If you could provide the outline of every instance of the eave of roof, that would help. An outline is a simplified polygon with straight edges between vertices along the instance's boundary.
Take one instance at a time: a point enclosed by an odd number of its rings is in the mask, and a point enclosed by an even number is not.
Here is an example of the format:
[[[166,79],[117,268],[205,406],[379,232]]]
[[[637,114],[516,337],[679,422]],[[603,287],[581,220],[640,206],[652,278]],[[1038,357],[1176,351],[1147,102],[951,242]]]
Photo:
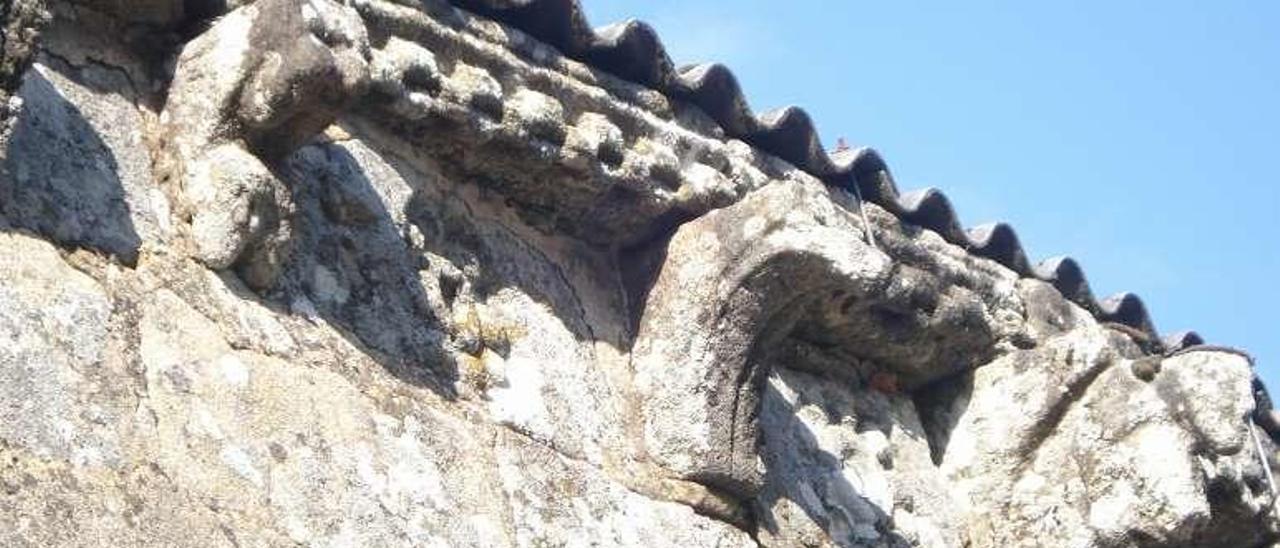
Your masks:
[[[980,256],[992,259],[1023,276],[1038,279],[1054,286],[1065,297],[1094,314],[1100,321],[1117,323],[1145,333],[1151,341],[1170,353],[1205,343],[1196,332],[1181,332],[1161,339],[1143,301],[1135,294],[1123,293],[1096,300],[1079,263],[1070,257],[1055,257],[1031,265],[1013,227],[1006,223],[985,224],[965,230],[945,193],[934,187],[900,194],[881,155],[870,147],[828,154],[810,117],[802,108],[791,106],[759,114],[753,113],[733,71],[718,63],[675,66],[656,31],[644,22],[632,20],[592,29],[578,0],[448,0],[452,5],[514,27],[556,48],[569,57],[699,107],[724,130],[726,136],[743,141],[784,160],[834,186],[859,191],[861,196],[908,222],[934,231],[950,242]]]

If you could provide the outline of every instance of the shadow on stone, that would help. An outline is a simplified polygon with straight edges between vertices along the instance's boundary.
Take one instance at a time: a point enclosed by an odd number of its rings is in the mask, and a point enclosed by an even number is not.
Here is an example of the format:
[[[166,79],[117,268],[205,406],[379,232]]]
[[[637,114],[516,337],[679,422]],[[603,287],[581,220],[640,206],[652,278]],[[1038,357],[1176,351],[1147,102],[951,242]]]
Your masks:
[[[909,542],[896,532],[892,517],[884,508],[870,497],[865,487],[856,486],[849,480],[846,459],[827,451],[797,413],[797,405],[791,403],[772,381],[764,389],[761,404],[762,457],[766,470],[766,486],[754,501],[757,526],[782,541],[806,545],[810,542],[830,542],[838,546],[910,546]],[[827,416],[827,420],[837,423],[850,419],[882,431],[888,438],[896,426],[888,415],[871,413],[866,416]],[[806,524],[801,516],[788,513],[794,507],[799,507],[812,525]],[[806,398],[805,389],[794,395],[799,405]],[[788,376],[810,376],[806,372],[787,371]],[[778,505],[779,499],[787,499],[792,504]],[[823,406],[826,413],[834,411]],[[812,526],[819,528],[821,532],[812,530]]]
[[[136,263],[141,240],[135,229],[119,174],[121,169],[113,153],[79,109],[65,98],[39,70],[28,71],[20,92],[24,105],[8,144],[0,177],[0,212],[11,229],[27,230],[63,246],[86,248],[114,256],[130,266]]]
[[[675,230],[674,228],[639,245],[619,250],[619,266],[622,284],[627,296],[627,314],[631,333],[638,334],[643,315],[649,296],[661,270],[668,257],[668,249]],[[626,350],[630,352],[632,344],[628,344]],[[634,343],[634,335],[628,343]]]
[[[967,408],[973,391],[974,373],[970,371],[951,377],[947,377],[933,382],[917,390],[912,396],[928,441],[932,460],[935,465],[939,467],[943,463],[952,433]]]
[[[355,345],[403,381],[429,388],[446,398],[456,398],[457,367],[444,345],[446,339],[439,320],[432,312],[428,298],[419,281],[418,255],[411,252],[397,225],[355,159],[343,148],[329,143],[303,147],[279,173],[293,180],[287,181],[298,211],[293,220],[293,252],[276,287],[266,297],[283,303],[296,315],[324,318]]]
[[[336,327],[354,345],[400,379],[430,389],[447,398],[457,398],[457,381],[476,372],[459,357],[478,357],[487,349],[507,358],[513,341],[526,335],[519,319],[486,317],[469,306],[503,306],[506,299],[527,297],[549,310],[587,355],[594,352],[591,343],[599,341],[624,349],[630,345],[625,328],[602,322],[588,310],[591,306],[622,307],[622,297],[582,296],[576,284],[617,287],[597,249],[558,240],[555,256],[542,251],[537,235],[520,232],[528,227],[514,217],[508,219],[500,198],[485,192],[483,185],[442,184],[392,154],[376,153],[378,159],[365,158],[344,144],[327,142],[306,145],[273,170],[288,186],[295,212],[290,221],[292,250],[277,280],[262,296],[268,306],[296,316],[319,318]],[[604,272],[600,278],[587,281],[572,278],[575,272]]]
[[[525,219],[499,221],[477,211],[471,200],[487,201],[498,196],[480,185],[467,190],[432,188],[421,174],[384,157],[399,171],[399,175],[414,188],[406,207],[405,218],[422,236],[422,253],[443,261],[459,272],[466,272],[471,295],[478,302],[485,302],[509,287],[548,308],[578,343],[604,342],[618,348],[628,347],[630,341],[623,330],[592,324],[587,307],[596,304],[583,299],[574,285],[582,280],[571,280],[564,260],[590,265],[599,261],[600,257],[585,249],[585,244],[566,243],[562,248],[568,255],[552,257],[530,241],[533,236],[517,232],[527,227],[531,233],[537,230],[524,224]],[[592,285],[616,287],[616,279],[592,279]],[[454,282],[443,278],[439,283],[446,291]],[[453,307],[452,297],[447,290],[444,296],[448,306]],[[477,196],[465,197],[459,193],[473,191]],[[607,273],[606,265],[598,264],[598,271]],[[494,205],[503,203],[498,199],[493,200]],[[621,308],[622,302],[612,303]]]

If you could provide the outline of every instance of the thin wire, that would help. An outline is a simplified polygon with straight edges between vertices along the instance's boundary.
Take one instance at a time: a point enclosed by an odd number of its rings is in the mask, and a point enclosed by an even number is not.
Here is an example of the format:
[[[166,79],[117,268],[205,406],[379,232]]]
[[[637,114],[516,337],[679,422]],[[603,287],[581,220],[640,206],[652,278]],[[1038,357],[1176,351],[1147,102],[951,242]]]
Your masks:
[[[1256,450],[1266,477],[1271,494],[1271,509],[1274,514],[1277,500],[1277,490],[1274,478],[1267,458],[1259,438],[1256,432],[1256,427],[1247,415],[1245,420],[1251,436],[1253,439]]]
[[[854,175],[851,177],[853,184],[853,192],[857,201],[858,212],[864,225],[865,236],[869,245],[874,249],[878,250],[873,234],[870,223],[865,211],[858,176]],[[835,153],[849,152],[850,148],[844,137],[839,137],[835,151]]]

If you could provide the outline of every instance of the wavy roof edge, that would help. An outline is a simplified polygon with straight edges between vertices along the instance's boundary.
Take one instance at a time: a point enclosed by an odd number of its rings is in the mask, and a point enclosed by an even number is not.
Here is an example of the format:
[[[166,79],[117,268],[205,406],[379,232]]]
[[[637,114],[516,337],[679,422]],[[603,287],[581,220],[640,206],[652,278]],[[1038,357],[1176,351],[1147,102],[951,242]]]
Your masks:
[[[953,206],[941,189],[927,188],[902,194],[898,191],[884,159],[871,147],[828,154],[809,115],[803,108],[790,106],[760,114],[753,113],[734,73],[724,65],[712,63],[676,67],[656,31],[650,25],[634,19],[592,29],[578,0],[447,0],[455,6],[514,27],[554,47],[567,56],[617,76],[698,106],[723,129],[727,137],[739,139],[790,163],[833,186],[860,191],[861,196],[910,223],[932,230],[951,243],[1006,266],[1020,275],[1049,283],[1068,299],[1094,314],[1100,321],[1120,324],[1144,333],[1154,343],[1170,353],[1205,343],[1197,333],[1188,330],[1160,338],[1144,302],[1134,293],[1122,293],[1100,300],[1096,299],[1079,263],[1070,257],[1052,257],[1032,266],[1013,227],[1006,223],[991,223],[964,230]]]

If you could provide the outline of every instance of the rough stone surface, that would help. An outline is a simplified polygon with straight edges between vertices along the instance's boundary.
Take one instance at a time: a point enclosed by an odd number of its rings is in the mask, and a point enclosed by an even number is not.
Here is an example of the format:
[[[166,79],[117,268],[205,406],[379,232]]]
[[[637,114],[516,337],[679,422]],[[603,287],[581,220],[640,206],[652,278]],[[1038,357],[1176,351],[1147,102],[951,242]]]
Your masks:
[[[438,2],[279,0],[228,3],[59,0],[30,70],[4,53],[21,78],[6,80],[24,103],[6,139],[0,181],[0,527],[1,546],[1072,546],[1268,546],[1280,537],[1263,466],[1274,466],[1279,421],[1246,356],[1202,345],[1169,355],[1151,353],[1142,333],[1101,322],[1053,289],[867,204],[873,248],[853,197],[720,131],[699,109],[574,61],[525,34]],[[4,28],[24,27],[13,11]]]
[[[15,95],[24,74],[33,60],[39,33],[48,18],[41,0],[6,0],[0,7],[0,53],[0,146],[6,145],[15,114],[21,109],[21,101]]]
[[[233,11],[185,46],[179,55],[162,118],[167,131],[164,155],[177,187],[173,192],[190,222],[190,238],[201,261],[215,269],[228,268],[250,252],[248,281],[259,288],[273,283],[281,246],[282,217],[288,215],[286,191],[271,170],[277,161],[325,129],[369,84],[369,47],[365,26],[354,9],[331,0],[266,0]]]

